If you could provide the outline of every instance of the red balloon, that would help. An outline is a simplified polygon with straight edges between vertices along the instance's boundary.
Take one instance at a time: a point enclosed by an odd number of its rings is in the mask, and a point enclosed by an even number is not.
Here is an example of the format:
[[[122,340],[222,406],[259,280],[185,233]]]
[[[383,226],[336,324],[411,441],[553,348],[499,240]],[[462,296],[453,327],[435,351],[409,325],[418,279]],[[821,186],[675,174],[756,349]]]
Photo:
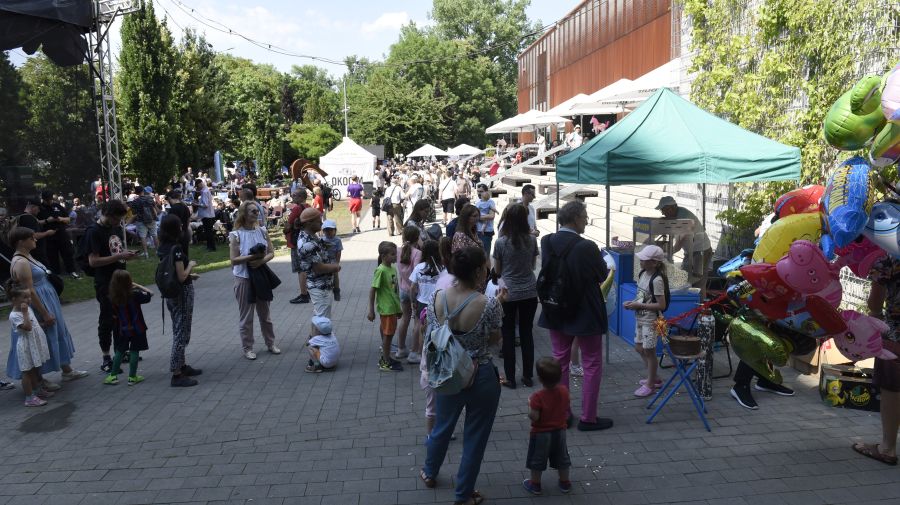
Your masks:
[[[783,281],[778,274],[775,265],[764,263],[758,263],[740,267],[741,276],[754,287],[755,291],[747,302],[750,307],[759,311],[766,317],[772,320],[786,318],[788,305],[791,301],[797,299],[800,295]]]
[[[778,218],[782,218],[790,215],[815,212],[819,211],[819,202],[825,191],[825,187],[820,185],[808,185],[784,194],[775,202],[775,213]]]

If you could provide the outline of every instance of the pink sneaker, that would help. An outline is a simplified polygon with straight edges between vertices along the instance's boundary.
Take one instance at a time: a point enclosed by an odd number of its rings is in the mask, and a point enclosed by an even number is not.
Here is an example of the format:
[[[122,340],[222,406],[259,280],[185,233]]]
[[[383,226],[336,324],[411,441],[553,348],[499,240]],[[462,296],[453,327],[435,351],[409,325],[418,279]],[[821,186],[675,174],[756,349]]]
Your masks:
[[[35,407],[46,406],[47,402],[36,396],[32,396],[28,398],[27,397],[24,403],[26,407]]]
[[[641,385],[633,394],[637,397],[641,397],[641,398],[650,396],[650,395],[654,394],[654,390],[650,388],[645,385]]]
[[[661,387],[663,383],[662,379],[657,379],[653,387],[657,389]],[[642,378],[639,382],[640,385],[645,385],[647,384],[647,380]]]

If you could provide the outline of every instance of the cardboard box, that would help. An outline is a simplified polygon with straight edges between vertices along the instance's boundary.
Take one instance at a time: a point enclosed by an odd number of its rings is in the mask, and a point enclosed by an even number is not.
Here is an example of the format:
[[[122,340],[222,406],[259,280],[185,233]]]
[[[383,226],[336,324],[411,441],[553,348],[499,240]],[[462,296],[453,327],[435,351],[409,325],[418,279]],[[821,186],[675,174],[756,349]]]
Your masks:
[[[792,356],[789,361],[789,365],[800,373],[808,375],[818,374],[820,366],[828,363],[841,364],[849,361],[838,350],[832,339],[828,339],[820,344],[818,348],[812,352],[804,355]],[[863,368],[870,368],[874,367],[874,358],[870,358],[856,363],[856,366]]]
[[[822,363],[819,384],[820,395],[825,404],[835,407],[878,412],[880,411],[880,392],[878,387],[872,384],[873,372],[872,368],[861,368],[848,364],[834,364]]]

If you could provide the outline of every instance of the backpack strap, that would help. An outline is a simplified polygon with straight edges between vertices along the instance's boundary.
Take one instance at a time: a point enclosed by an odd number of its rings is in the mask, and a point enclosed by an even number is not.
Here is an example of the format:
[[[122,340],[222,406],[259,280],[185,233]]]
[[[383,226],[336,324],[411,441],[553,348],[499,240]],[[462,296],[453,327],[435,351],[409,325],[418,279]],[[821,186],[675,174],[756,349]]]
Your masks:
[[[445,310],[444,322],[450,322],[448,321],[456,316],[480,293],[474,292],[467,297],[464,301],[451,312],[449,308],[446,291],[441,290],[444,292],[444,312]]]

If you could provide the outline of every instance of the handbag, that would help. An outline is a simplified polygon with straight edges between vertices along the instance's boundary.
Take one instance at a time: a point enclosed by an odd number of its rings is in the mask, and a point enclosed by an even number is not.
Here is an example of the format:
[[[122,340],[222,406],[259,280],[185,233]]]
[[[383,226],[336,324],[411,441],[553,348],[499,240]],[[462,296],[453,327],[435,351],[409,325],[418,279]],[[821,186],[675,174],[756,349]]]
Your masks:
[[[14,257],[19,256],[25,258],[26,260],[42,269],[45,273],[49,282],[59,297],[62,294],[65,286],[64,281],[59,275],[52,272],[45,266],[21,254],[15,254]]]

